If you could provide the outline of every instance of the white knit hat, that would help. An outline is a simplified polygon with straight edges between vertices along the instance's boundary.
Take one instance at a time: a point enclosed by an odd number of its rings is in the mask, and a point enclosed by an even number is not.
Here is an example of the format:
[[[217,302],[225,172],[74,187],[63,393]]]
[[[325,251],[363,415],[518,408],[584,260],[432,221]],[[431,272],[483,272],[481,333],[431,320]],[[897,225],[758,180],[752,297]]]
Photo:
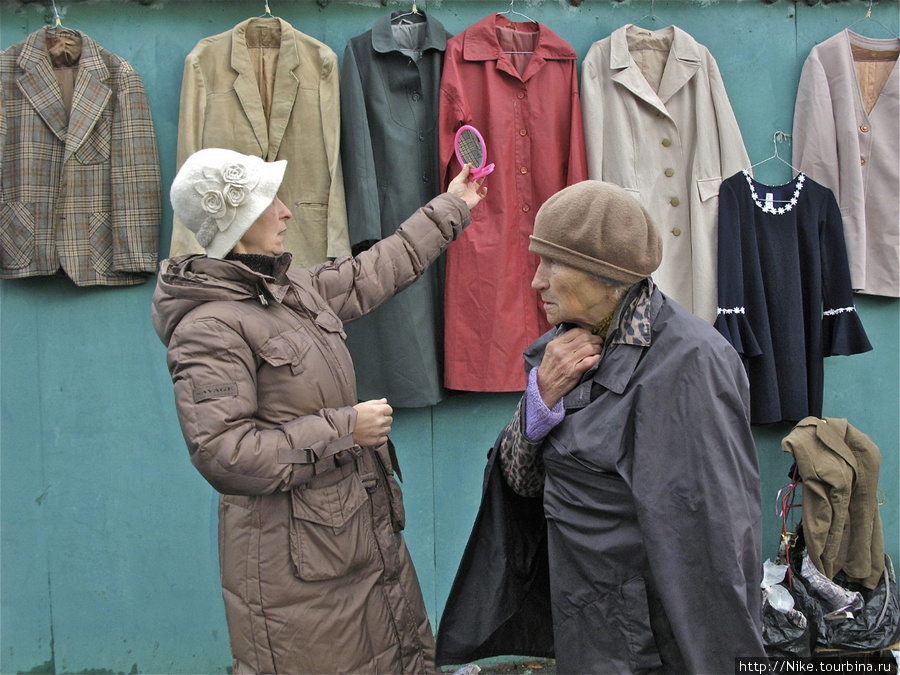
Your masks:
[[[260,158],[225,149],[211,148],[197,151],[186,160],[173,181],[170,196],[175,216],[193,233],[209,258],[222,258],[229,253],[244,234],[273,202],[284,175],[287,161],[266,162]]]

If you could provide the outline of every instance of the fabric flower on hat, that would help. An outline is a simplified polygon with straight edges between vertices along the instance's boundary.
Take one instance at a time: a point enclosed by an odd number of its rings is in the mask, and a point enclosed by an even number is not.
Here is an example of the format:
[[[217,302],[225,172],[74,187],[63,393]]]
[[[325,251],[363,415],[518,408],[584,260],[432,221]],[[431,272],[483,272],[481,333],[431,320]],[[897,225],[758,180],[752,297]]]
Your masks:
[[[170,191],[174,214],[194,235],[209,257],[220,258],[226,256],[265,210],[272,204],[284,175],[287,163],[283,160],[267,162],[258,157],[220,148],[205,148],[190,155],[177,173]]]
[[[252,178],[244,165],[232,162],[221,169],[210,167],[203,167],[203,180],[198,181],[193,188],[201,195],[201,207],[208,215],[196,235],[201,246],[207,247],[218,232],[223,232],[231,226],[237,213],[236,208],[246,200],[251,190],[256,187],[259,178]]]

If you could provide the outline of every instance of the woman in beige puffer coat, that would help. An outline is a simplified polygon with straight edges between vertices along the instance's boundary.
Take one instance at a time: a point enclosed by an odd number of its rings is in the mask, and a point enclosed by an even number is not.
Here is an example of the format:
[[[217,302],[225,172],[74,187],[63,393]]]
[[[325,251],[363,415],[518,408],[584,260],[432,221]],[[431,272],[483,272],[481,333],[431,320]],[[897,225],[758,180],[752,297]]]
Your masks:
[[[367,313],[413,282],[469,222],[469,212],[486,194],[479,181],[469,183],[465,169],[448,190],[415,213],[395,233],[363,253],[306,269],[290,269],[290,254],[283,254],[281,240],[290,211],[274,196],[284,172],[284,162],[269,163],[226,150],[210,149],[196,152],[180,170],[171,190],[174,212],[197,236],[208,253],[163,260],[153,301],[153,323],[167,350],[167,360],[174,384],[177,412],[193,464],[221,495],[219,510],[220,570],[235,673],[418,673],[435,671],[433,635],[413,565],[403,539],[404,513],[389,432],[392,412],[386,400],[357,402],[353,364],[344,343],[343,324]]]

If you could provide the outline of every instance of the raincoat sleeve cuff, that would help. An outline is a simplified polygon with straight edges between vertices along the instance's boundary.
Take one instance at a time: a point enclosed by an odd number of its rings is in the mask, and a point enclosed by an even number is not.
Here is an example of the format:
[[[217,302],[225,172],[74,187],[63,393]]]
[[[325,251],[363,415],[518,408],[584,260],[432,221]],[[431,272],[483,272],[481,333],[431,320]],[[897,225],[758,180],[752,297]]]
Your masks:
[[[872,350],[872,348],[855,307],[847,307],[835,309],[825,310],[823,319],[824,352],[826,356],[837,355],[849,355],[863,353]]]
[[[543,440],[550,432],[556,426],[562,421],[565,415],[563,402],[561,398],[552,409],[548,408],[543,401],[537,383],[537,376],[538,368],[532,368],[529,373],[525,401],[525,434],[528,440],[535,442]]]
[[[756,339],[747,317],[744,307],[737,308],[719,308],[714,326],[742,357],[748,358],[761,355],[762,351]]]

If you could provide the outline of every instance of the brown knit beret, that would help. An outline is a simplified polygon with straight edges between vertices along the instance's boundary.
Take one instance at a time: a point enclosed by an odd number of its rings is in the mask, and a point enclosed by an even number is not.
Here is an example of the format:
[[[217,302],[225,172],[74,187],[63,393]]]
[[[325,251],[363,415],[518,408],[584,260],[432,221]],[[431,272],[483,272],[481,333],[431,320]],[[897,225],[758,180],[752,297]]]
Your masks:
[[[598,276],[617,281],[634,283],[651,275],[660,264],[662,253],[661,239],[650,215],[639,202],[620,186],[601,181],[587,180],[562,189],[549,198],[538,211],[529,247],[531,252]]]

